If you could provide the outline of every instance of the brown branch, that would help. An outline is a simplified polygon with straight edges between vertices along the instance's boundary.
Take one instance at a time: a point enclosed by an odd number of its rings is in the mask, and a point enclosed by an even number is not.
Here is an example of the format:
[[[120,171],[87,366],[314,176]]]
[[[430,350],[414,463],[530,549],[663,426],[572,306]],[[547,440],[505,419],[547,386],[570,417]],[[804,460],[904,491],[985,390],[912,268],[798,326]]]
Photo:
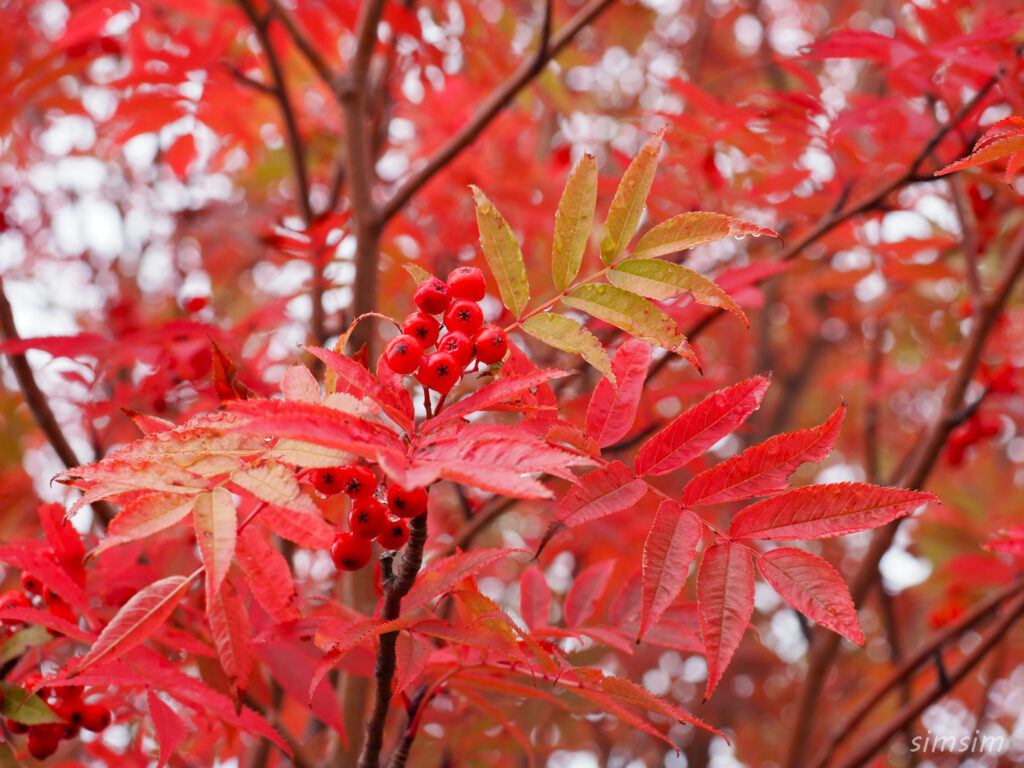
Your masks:
[[[383,733],[388,710],[392,699],[392,682],[396,667],[396,647],[398,631],[381,634],[374,668],[375,691],[371,714],[365,728],[363,746],[358,763],[358,768],[378,768],[383,744]],[[427,535],[427,515],[419,515],[410,521],[410,538],[404,549],[396,571],[391,577],[384,579],[384,601],[380,618],[385,622],[398,618],[401,612],[401,601],[412,587],[421,566]]]
[[[317,74],[333,93],[337,93],[338,76],[322,56],[316,46],[302,28],[302,26],[289,10],[281,4],[279,0],[266,0],[272,13],[282,24],[295,44]]]
[[[957,666],[948,672],[947,681],[938,680],[915,699],[899,710],[885,723],[859,742],[858,749],[839,763],[835,768],[857,768],[868,763],[874,755],[882,749],[895,734],[902,730],[926,709],[946,695],[952,687],[959,683],[991,650],[999,644],[1012,627],[1024,614],[1024,595],[1019,595],[1010,605],[1003,616],[970,652],[965,655]]]
[[[965,187],[962,175],[954,173],[949,180],[953,201],[962,232],[962,242],[966,267],[965,273],[968,290],[976,309],[983,296],[979,272],[980,241],[977,229],[977,223]]]
[[[1024,269],[1024,228],[1021,228],[1010,247],[1006,267],[995,291],[984,304],[978,321],[974,323],[956,372],[947,389],[940,414],[926,436],[915,444],[914,457],[894,484],[913,489],[923,488],[951,431],[958,422],[964,407],[963,399],[980,359],[986,341]],[[804,764],[811,727],[818,710],[818,701],[826,674],[839,647],[838,636],[818,630],[810,651],[804,686],[791,736],[789,758],[786,764],[794,768]],[[878,566],[894,539],[900,521],[896,521],[876,530],[851,586],[851,595],[855,604],[860,604],[879,576]]]
[[[50,407],[46,397],[37,384],[34,374],[24,352],[14,353],[8,352],[8,358],[27,406],[37,424],[65,467],[70,469],[81,464]],[[7,298],[2,276],[0,276],[0,330],[4,339],[10,341],[17,341],[21,339],[18,333],[11,306]],[[90,505],[98,519],[106,526],[115,515],[114,507],[105,501],[95,501]]]
[[[934,634],[910,656],[905,658],[871,693],[867,695],[841,723],[833,728],[829,740],[811,763],[812,768],[823,768],[828,762],[837,747],[847,739],[857,727],[895,687],[910,679],[914,672],[929,661],[937,651],[954,639],[971,630],[997,610],[1000,606],[1024,592],[1024,581],[1018,581],[986,598],[973,606],[969,610]]]
[[[433,154],[420,169],[407,178],[393,195],[381,208],[380,215],[385,222],[394,217],[424,185],[474,141],[491,122],[515,97],[527,85],[541,72],[546,64],[560,53],[575,37],[583,29],[593,21],[612,4],[615,0],[591,0],[573,16],[571,20],[548,39],[542,34],[537,51],[526,61],[480,105],[471,119]],[[546,7],[545,18],[550,19],[550,9]],[[549,27],[550,21],[545,21],[545,27]]]
[[[885,318],[876,318],[871,326],[870,348],[869,352],[864,423],[864,443],[866,474],[869,482],[877,483],[880,475],[879,462],[879,423],[881,379],[884,356],[883,347],[886,330]]]

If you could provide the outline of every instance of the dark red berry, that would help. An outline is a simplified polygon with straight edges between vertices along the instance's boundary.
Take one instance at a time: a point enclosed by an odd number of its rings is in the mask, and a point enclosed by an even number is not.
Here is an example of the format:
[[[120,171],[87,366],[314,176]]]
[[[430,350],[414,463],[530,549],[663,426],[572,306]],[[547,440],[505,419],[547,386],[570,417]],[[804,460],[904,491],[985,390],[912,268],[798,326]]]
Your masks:
[[[421,383],[425,386],[446,395],[453,387],[460,375],[462,369],[450,353],[438,351],[429,356],[421,366],[417,375]]]
[[[404,519],[394,518],[389,518],[386,527],[376,539],[382,548],[389,550],[396,550],[401,548],[409,540],[410,532],[407,524]]]
[[[428,494],[426,488],[419,488],[408,490],[397,484],[392,484],[388,490],[388,505],[393,514],[400,518],[410,518],[415,517],[425,512],[427,508]]]
[[[5,724],[8,730],[13,734],[23,734],[28,732],[29,728],[28,726],[24,724],[9,718],[5,719]]]
[[[451,299],[451,295],[448,285],[439,279],[432,278],[425,281],[418,286],[414,294],[414,300],[421,311],[431,315],[441,314],[449,304]]]
[[[490,364],[498,362],[504,358],[508,348],[507,336],[503,330],[495,326],[486,326],[477,332],[473,339],[477,359],[484,364]]]
[[[27,750],[32,757],[38,760],[46,759],[55,753],[59,747],[60,735],[48,729],[45,730],[41,727],[33,727],[29,732],[27,742]]]
[[[416,337],[408,334],[401,334],[391,339],[385,348],[385,361],[392,371],[401,374],[410,374],[416,371],[423,353],[423,346]]]
[[[350,531],[338,533],[334,538],[331,547],[331,555],[336,567],[340,570],[354,571],[365,567],[369,562],[372,556],[372,546],[370,541],[361,537]]]
[[[343,479],[343,491],[353,499],[370,499],[374,496],[378,483],[376,475],[368,466],[357,465],[345,468]]]
[[[331,467],[329,468],[319,468],[312,471],[309,475],[309,480],[317,491],[326,496],[334,495],[344,490],[343,474],[349,467]]]
[[[24,570],[20,577],[21,584],[23,589],[26,593],[40,595],[46,590],[45,585],[37,578]]]
[[[75,699],[66,699],[62,698],[51,706],[54,712],[72,726],[79,727],[83,725],[87,706],[81,698]]]
[[[0,597],[0,610],[16,608],[26,608],[31,607],[31,603],[28,597],[22,592],[12,590],[4,593]]]
[[[106,729],[110,725],[111,719],[111,713],[107,708],[99,704],[91,704],[84,707],[82,718],[82,728],[94,732],[100,732]]]
[[[474,346],[468,335],[460,331],[452,331],[441,338],[438,342],[438,351],[450,354],[455,360],[460,369],[464,369],[474,357]]]
[[[368,540],[372,539],[382,532],[387,522],[387,508],[378,500],[371,498],[354,502],[350,510],[348,519],[350,530],[358,536]]]
[[[482,311],[476,302],[466,299],[459,299],[451,304],[445,313],[444,320],[445,327],[450,331],[460,331],[471,337],[481,326],[483,322],[483,316]]]
[[[432,316],[423,312],[415,312],[406,317],[402,326],[403,333],[415,337],[420,343],[424,350],[436,344],[440,331],[440,323]]]
[[[453,298],[468,299],[472,301],[479,301],[484,298],[486,289],[484,273],[480,269],[473,267],[459,267],[452,271],[448,276],[447,282]]]

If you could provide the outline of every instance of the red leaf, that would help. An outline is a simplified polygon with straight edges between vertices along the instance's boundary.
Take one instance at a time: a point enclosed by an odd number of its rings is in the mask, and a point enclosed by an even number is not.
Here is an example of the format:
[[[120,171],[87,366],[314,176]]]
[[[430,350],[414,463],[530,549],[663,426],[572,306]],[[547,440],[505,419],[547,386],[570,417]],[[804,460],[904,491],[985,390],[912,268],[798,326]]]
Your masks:
[[[0,623],[7,621],[12,625],[18,622],[23,622],[43,626],[53,631],[90,644],[95,640],[95,636],[82,630],[78,626],[63,618],[56,616],[49,611],[32,608],[23,608],[12,608],[0,609]]]
[[[579,483],[568,492],[561,502],[555,516],[557,520],[568,526],[573,527],[627,509],[638,503],[647,492],[647,486],[645,482],[636,478],[633,472],[622,462],[616,461],[607,466],[596,470],[581,477]]]
[[[320,515],[303,514],[268,505],[259,512],[258,520],[284,539],[312,549],[326,550],[330,548],[335,531]]]
[[[136,498],[121,510],[108,525],[106,537],[89,554],[90,560],[109,548],[134,540],[146,537],[165,529],[184,519],[192,510],[196,498],[178,494],[160,493],[151,493]]]
[[[758,569],[766,581],[794,608],[812,620],[832,630],[859,645],[864,645],[864,636],[859,624],[857,613],[846,584],[840,575],[828,562],[817,556],[797,548],[783,547],[767,552],[757,559]]]
[[[568,627],[578,627],[593,615],[598,601],[607,588],[613,574],[615,566],[615,560],[608,560],[589,566],[576,577],[566,596],[563,607],[564,617]]]
[[[39,512],[45,536],[62,567],[75,582],[84,587],[85,571],[83,565],[85,550],[80,536],[66,516],[65,509],[61,504],[52,503],[40,505]]]
[[[247,685],[252,665],[252,643],[249,618],[243,603],[228,580],[224,580],[207,611],[208,621],[223,671],[232,680],[232,689],[239,692],[244,691]]]
[[[744,422],[758,407],[770,382],[766,377],[755,376],[731,387],[714,393],[676,418],[667,426],[653,436],[640,448],[635,463],[637,475],[653,474],[658,475],[665,474],[681,467],[701,454]]]
[[[708,681],[704,700],[708,699],[720,680],[739,644],[752,614],[754,605],[754,569],[750,551],[740,544],[724,541],[712,546],[705,551],[698,575],[698,604],[701,634],[706,651],[708,670]]]
[[[591,398],[586,416],[586,433],[594,439],[601,448],[614,444],[625,436],[633,425],[651,358],[651,348],[649,343],[630,337],[616,351],[612,360],[612,369],[616,379],[617,388],[603,377],[598,383]]]
[[[837,483],[798,488],[753,504],[743,509],[733,518],[729,533],[733,538],[751,538],[771,540],[793,540],[826,538],[878,527],[907,514],[924,504],[937,499],[934,495],[900,488],[889,488],[860,483]]]
[[[541,370],[504,378],[495,381],[448,407],[435,417],[424,422],[421,429],[422,434],[435,430],[442,425],[476,412],[488,409],[517,395],[532,390],[553,379],[565,377],[574,373],[569,371],[555,370]]]
[[[1010,184],[1013,174],[1019,169],[1020,153],[1024,152],[1024,116],[1011,116],[992,125],[976,143],[970,155],[950,164],[935,173],[936,177],[1012,155],[1006,175],[1006,183]]]
[[[132,597],[118,612],[102,632],[96,642],[74,670],[79,673],[100,662],[117,658],[146,640],[165,622],[194,581],[203,572],[200,568],[188,577],[180,576],[167,577],[148,586]]]
[[[787,478],[801,463],[822,461],[830,452],[838,436],[845,411],[843,404],[820,426],[805,430],[777,435],[698,474],[684,488],[682,501],[685,506],[707,505],[769,495],[788,488]]]
[[[426,669],[431,656],[434,650],[434,645],[414,632],[403,632],[398,635],[396,643],[396,654],[397,672],[395,688],[393,695],[397,696],[415,682],[422,672]]]
[[[237,562],[253,595],[259,603],[275,621],[282,622],[298,618],[298,612],[293,603],[296,593],[289,564],[278,550],[273,546],[252,526],[248,526],[239,533],[236,543],[236,554]]]
[[[185,178],[191,165],[195,160],[197,155],[194,137],[190,134],[185,134],[178,137],[170,147],[165,152],[163,158],[180,180]]]
[[[255,652],[270,671],[273,677],[287,693],[299,702],[307,701],[310,683],[317,660],[309,654],[316,651],[310,644],[293,641],[286,644],[282,642],[263,643],[255,646]],[[322,680],[312,695],[309,705],[314,715],[338,733],[347,745],[347,739],[343,720],[334,689]]]
[[[216,487],[210,492],[197,497],[193,511],[193,517],[197,542],[206,570],[205,580],[206,588],[206,603],[208,612],[214,601],[234,557],[237,534],[237,517],[234,502],[230,493],[222,487]]]
[[[536,566],[532,566],[522,573],[520,581],[520,612],[527,627],[532,630],[539,627],[544,627],[548,625],[548,621],[551,599],[550,589],[541,569]]]
[[[659,507],[645,543],[643,555],[643,594],[641,622],[637,640],[641,640],[680,594],[686,582],[689,567],[694,558],[704,528],[699,518],[691,512],[681,508],[676,503],[666,500]]]
[[[402,606],[403,613],[407,613],[445,594],[455,587],[458,583],[496,561],[521,550],[513,549],[489,549],[460,553],[434,561],[424,568],[418,576],[414,585],[403,601]]]
[[[186,729],[184,723],[174,710],[159,698],[152,690],[147,690],[147,700],[149,713],[155,728],[160,750],[157,768],[162,768],[167,762],[178,746],[184,739],[186,735]]]

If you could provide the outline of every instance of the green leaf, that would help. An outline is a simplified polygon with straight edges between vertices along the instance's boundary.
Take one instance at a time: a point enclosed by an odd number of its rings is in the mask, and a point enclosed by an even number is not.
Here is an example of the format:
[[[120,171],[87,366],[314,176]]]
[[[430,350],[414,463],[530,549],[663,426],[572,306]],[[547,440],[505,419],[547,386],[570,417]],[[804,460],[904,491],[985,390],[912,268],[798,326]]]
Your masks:
[[[404,268],[416,282],[417,285],[433,278],[433,275],[425,269],[412,262],[407,262],[403,264]]]
[[[521,326],[525,332],[542,342],[557,349],[579,355],[607,378],[614,386],[615,378],[608,357],[599,341],[577,321],[571,318],[551,313],[543,313],[530,318],[523,322]]]
[[[583,154],[567,182],[557,209],[553,242],[552,265],[553,281],[558,290],[564,291],[576,277],[590,236],[596,202],[597,186],[597,166],[593,155]]]
[[[55,638],[44,626],[33,625],[17,631],[4,641],[0,650],[0,664],[4,664],[11,660],[19,657],[29,648],[43,645]]]
[[[530,297],[529,284],[520,246],[507,222],[480,189],[471,185],[476,205],[477,222],[484,254],[497,283],[504,304],[516,317],[520,316]]]
[[[64,722],[38,695],[31,695],[24,689],[8,682],[0,682],[0,692],[2,692],[2,701],[0,701],[0,713],[6,718],[28,726]]]
[[[662,256],[731,237],[742,237],[748,235],[759,236],[763,235],[779,237],[773,230],[718,213],[702,212],[688,212],[673,217],[649,230],[640,240],[630,258],[650,258]]]
[[[678,353],[700,370],[699,365],[685,338],[671,318],[647,300],[633,293],[613,285],[582,285],[562,299],[566,304],[611,324],[637,338],[657,345]]]
[[[665,128],[651,137],[630,164],[622,178],[611,204],[604,226],[601,243],[601,257],[605,264],[612,264],[623,252],[635,233],[654,178]]]
[[[625,262],[608,273],[608,279],[613,285],[651,299],[664,300],[685,292],[690,292],[695,301],[703,305],[723,308],[735,314],[749,327],[749,323],[742,309],[725,291],[709,279],[694,271],[676,264],[652,259],[638,259]]]

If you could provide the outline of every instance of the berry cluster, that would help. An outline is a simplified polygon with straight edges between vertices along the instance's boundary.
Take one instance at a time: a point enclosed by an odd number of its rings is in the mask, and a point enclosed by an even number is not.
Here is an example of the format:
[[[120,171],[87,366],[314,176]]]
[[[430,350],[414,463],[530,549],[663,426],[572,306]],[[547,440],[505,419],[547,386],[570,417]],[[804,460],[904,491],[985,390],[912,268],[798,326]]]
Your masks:
[[[34,576],[27,572],[22,572],[21,577],[22,591],[11,590],[0,595],[0,610],[15,608],[31,608],[35,607],[47,610],[52,614],[73,623],[77,623],[77,617],[73,609],[52,590]],[[8,623],[0,622],[0,637],[16,627],[18,622]]]
[[[428,494],[425,488],[408,490],[392,482],[387,489],[386,504],[377,498],[378,478],[370,467],[362,465],[352,465],[331,468],[315,469],[309,479],[317,491],[326,496],[344,492],[352,499],[348,519],[349,530],[336,534],[331,547],[332,559],[338,569],[352,571],[365,567],[372,559],[372,542],[376,541],[385,550],[396,550],[405,545],[410,535],[407,519],[426,513]]]
[[[99,703],[85,703],[85,696],[91,692],[75,687],[63,687],[57,690],[45,686],[38,689],[37,695],[44,700],[53,712],[63,719],[64,723],[41,724],[29,726],[10,718],[5,720],[6,727],[13,734],[27,734],[26,748],[29,754],[36,759],[40,760],[50,757],[58,749],[60,741],[75,738],[81,729],[99,733],[107,728],[111,721],[111,710]],[[36,673],[25,676],[20,685],[26,689],[32,689],[42,681],[42,675]]]
[[[956,427],[950,434],[946,447],[946,459],[952,466],[958,466],[963,463],[967,448],[975,444],[999,435],[1002,430],[1002,422],[998,416],[980,413],[976,411],[964,422]]]
[[[446,282],[436,278],[429,279],[418,286],[413,298],[420,310],[409,315],[402,324],[402,333],[391,339],[385,350],[385,361],[392,370],[400,374],[414,374],[423,386],[446,395],[457,382],[466,368],[475,360],[488,366],[504,359],[509,343],[504,330],[492,325],[484,325],[482,312],[478,303],[485,296],[485,279],[481,270],[471,267],[460,267],[450,273]],[[442,315],[445,334],[441,336],[442,324],[435,316]],[[427,353],[436,343],[436,352]]]

